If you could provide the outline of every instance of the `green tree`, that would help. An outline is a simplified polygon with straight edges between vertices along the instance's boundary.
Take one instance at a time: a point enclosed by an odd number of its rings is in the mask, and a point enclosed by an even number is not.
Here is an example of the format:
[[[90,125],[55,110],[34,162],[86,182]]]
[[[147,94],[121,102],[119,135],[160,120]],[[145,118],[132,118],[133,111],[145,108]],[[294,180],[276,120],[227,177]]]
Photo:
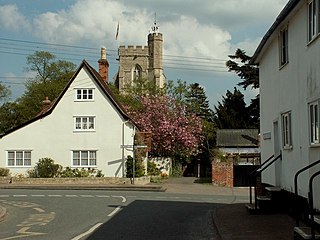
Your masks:
[[[8,88],[4,85],[0,83],[0,101],[4,100],[10,96],[11,94],[11,92],[9,88]]]
[[[233,92],[227,91],[226,96],[224,96],[221,102],[218,102],[218,106],[215,106],[215,113],[216,111],[215,120],[216,124],[219,129],[233,129],[250,128],[250,120],[247,107],[246,109],[246,104],[244,100],[244,95],[235,87]]]
[[[27,65],[26,70],[35,73],[35,77],[27,81],[25,85],[26,89],[23,95],[15,101],[13,102],[3,104],[0,108],[0,132],[5,131],[21,124],[35,117],[42,109],[42,101],[47,97],[52,101],[57,98],[72,76],[76,67],[73,63],[65,61],[57,60],[55,55],[48,52],[38,51],[33,54],[29,55],[26,60]],[[1,97],[1,87],[0,85],[0,99]],[[3,90],[6,92],[9,90]]]
[[[250,85],[254,89],[259,89],[259,70],[258,66],[252,64],[251,61],[252,57],[247,55],[245,51],[240,49],[236,49],[235,55],[229,55],[230,60],[226,61],[226,65],[229,69],[229,71],[234,72],[243,80],[237,84],[242,87],[246,90]],[[259,94],[253,99],[248,107],[248,111],[250,122],[251,127],[259,128],[260,118],[259,95]]]
[[[238,85],[243,87],[246,90],[247,87],[250,86],[255,89],[259,88],[259,68],[255,65],[251,64],[250,59],[251,61],[252,57],[248,56],[244,50],[238,49],[237,49],[235,53],[235,55],[229,55],[230,60],[226,61],[226,65],[229,69],[229,71],[235,72],[242,80]]]

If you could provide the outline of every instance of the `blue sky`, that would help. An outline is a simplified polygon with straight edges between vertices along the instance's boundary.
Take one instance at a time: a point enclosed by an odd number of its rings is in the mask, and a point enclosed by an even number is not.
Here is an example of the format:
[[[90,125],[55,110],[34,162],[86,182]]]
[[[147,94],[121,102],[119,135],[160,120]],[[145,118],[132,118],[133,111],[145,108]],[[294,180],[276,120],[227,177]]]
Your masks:
[[[222,1],[204,0],[160,0],[58,0],[0,0],[0,81],[10,87],[12,94],[12,100],[20,96],[23,92],[25,79],[32,74],[25,71],[26,63],[26,56],[37,50],[43,50],[52,52],[59,58],[71,61],[79,65],[82,59],[87,59],[92,66],[97,68],[97,61],[100,56],[100,46],[106,46],[110,65],[110,79],[114,76],[118,68],[117,57],[117,45],[146,45],[147,36],[154,21],[154,13],[157,13],[157,22],[164,37],[164,69],[167,79],[174,80],[181,79],[191,83],[197,82],[204,87],[212,109],[228,90],[232,90],[240,80],[234,73],[228,73],[225,64],[229,54],[233,54],[237,48],[244,49],[248,54],[252,54],[263,36],[288,0],[226,0]],[[248,100],[257,93],[248,90],[244,94]],[[118,41],[114,40],[118,21],[120,25]]]

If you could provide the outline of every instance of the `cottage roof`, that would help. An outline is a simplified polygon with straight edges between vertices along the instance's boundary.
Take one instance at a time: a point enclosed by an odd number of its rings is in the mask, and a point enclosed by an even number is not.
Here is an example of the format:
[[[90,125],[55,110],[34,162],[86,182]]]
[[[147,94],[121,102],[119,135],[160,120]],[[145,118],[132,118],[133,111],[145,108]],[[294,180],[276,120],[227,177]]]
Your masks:
[[[263,50],[263,49],[267,44],[268,41],[275,31],[279,26],[285,19],[297,6],[301,0],[289,0],[289,1],[283,9],[278,16],[275,21],[266,33],[262,39],[251,59],[251,64],[258,64],[259,62],[259,56]]]
[[[91,75],[92,75],[93,79],[100,87],[107,97],[124,119],[129,121],[133,124],[136,125],[126,112],[126,111],[123,107],[117,100],[110,89],[108,85],[102,78],[98,72],[92,67],[89,64],[86,60],[83,60],[75,72],[72,77],[58,97],[58,98],[51,102],[50,106],[45,109],[42,109],[38,115],[34,118],[18,126],[8,130],[3,133],[0,134],[0,138],[17,130],[38,120],[43,118],[52,113],[52,112],[58,104],[80,71],[81,69],[86,68]]]
[[[217,132],[217,147],[258,147],[258,143],[259,135],[258,129],[218,129]]]

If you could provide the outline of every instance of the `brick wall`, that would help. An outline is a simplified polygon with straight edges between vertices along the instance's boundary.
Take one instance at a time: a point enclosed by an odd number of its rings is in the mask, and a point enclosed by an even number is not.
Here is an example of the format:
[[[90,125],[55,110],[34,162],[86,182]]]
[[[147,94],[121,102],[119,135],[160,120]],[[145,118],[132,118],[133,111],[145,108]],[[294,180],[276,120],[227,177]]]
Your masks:
[[[212,161],[212,183],[217,185],[222,186],[233,187],[233,160],[230,159],[226,161],[221,161],[218,159],[216,159]]]

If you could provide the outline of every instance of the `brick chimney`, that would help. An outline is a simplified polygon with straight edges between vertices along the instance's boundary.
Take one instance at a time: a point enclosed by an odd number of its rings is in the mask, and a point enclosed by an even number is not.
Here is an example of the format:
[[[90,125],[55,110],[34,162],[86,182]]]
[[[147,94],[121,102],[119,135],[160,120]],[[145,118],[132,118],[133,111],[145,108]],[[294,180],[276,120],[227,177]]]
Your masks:
[[[102,47],[101,50],[101,57],[98,61],[99,67],[99,73],[103,80],[107,83],[108,83],[108,72],[109,64],[107,60],[106,48],[104,47]]]

